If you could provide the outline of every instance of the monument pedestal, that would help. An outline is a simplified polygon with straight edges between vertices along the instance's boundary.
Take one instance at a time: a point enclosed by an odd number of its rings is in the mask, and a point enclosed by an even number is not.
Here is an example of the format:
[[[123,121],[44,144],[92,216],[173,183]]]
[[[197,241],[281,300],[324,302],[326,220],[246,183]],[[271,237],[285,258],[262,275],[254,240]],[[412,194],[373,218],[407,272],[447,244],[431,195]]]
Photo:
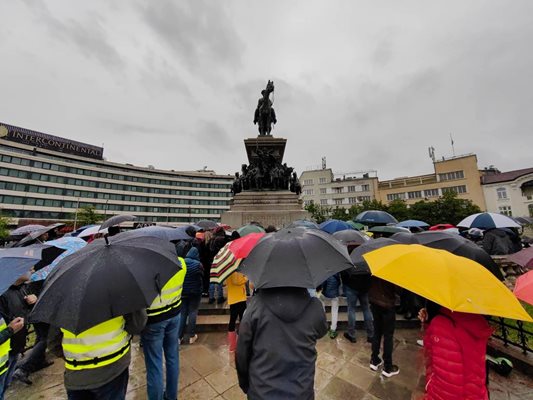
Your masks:
[[[303,209],[303,203],[298,195],[287,190],[279,191],[266,191],[245,191],[235,195],[229,210],[221,215],[221,222],[235,228],[254,221],[259,223],[265,227],[272,225],[278,228],[282,228],[289,225],[293,220],[310,218],[309,213]]]

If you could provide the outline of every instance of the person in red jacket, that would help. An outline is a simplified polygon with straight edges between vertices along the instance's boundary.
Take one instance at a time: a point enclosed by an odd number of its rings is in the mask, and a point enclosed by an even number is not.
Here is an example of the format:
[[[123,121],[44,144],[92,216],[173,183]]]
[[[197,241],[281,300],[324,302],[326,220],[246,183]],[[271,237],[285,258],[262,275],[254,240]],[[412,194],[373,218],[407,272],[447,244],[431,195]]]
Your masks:
[[[445,308],[441,307],[437,315],[432,318],[424,337],[424,345],[426,360],[426,389],[425,400],[488,400],[488,391],[486,385],[486,366],[485,359],[487,343],[492,331],[484,317],[480,315],[458,312],[453,312]]]

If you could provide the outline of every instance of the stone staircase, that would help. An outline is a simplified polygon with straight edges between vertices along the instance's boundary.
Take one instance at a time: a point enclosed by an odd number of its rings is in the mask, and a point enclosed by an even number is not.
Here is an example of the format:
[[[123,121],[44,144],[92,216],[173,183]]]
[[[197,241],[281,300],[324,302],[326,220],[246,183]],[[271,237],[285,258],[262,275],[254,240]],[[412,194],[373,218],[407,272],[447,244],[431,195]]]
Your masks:
[[[196,329],[197,333],[227,331],[229,320],[229,306],[226,302],[223,304],[208,304],[208,298],[202,298],[197,319],[197,325]],[[346,299],[341,297],[339,303],[338,331],[347,329],[347,312]],[[407,320],[400,315],[397,315],[396,328],[419,328],[420,325],[417,319]],[[356,329],[364,329],[363,315],[359,306],[356,313]],[[331,318],[329,302],[326,299],[326,314],[329,322]]]

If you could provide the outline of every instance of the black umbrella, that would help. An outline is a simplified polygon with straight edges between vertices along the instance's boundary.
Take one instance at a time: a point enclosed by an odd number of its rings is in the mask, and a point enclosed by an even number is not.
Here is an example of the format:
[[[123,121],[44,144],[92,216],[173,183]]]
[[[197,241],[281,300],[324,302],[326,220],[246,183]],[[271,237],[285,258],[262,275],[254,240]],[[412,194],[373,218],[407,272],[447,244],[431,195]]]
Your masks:
[[[132,215],[128,215],[124,214],[125,215],[117,215],[110,218],[103,222],[99,230],[103,230],[110,227],[114,226],[126,221],[132,221],[136,219],[137,217]]]
[[[44,225],[36,224],[29,224],[31,225],[26,225],[15,229],[15,230],[11,231],[10,234],[12,236],[23,236],[28,234],[36,230],[42,229],[46,227]]]
[[[327,233],[318,230],[303,228],[285,228],[275,233],[269,234],[259,241],[241,265],[240,272],[248,276],[256,288],[294,287],[315,288],[333,274],[354,266],[350,260],[346,247]]]
[[[371,239],[365,234],[353,229],[343,230],[333,233],[333,237],[340,241],[346,245],[361,245],[365,243]]]
[[[420,244],[420,243],[417,238],[418,236],[419,235],[407,232],[399,232],[394,234],[390,237],[390,238],[402,244]]]
[[[142,237],[131,239],[123,239],[120,235],[109,239],[109,245],[103,240],[98,240],[61,260],[47,278],[42,292],[30,317],[31,321],[39,321],[63,328],[77,334],[107,320],[150,306],[168,280],[181,269],[173,245],[167,241],[152,237]]]
[[[500,280],[504,279],[500,269],[489,254],[486,251],[469,240],[458,235],[440,231],[428,231],[410,235],[401,233],[393,235],[391,238],[402,243],[408,244],[418,243],[436,249],[446,250],[456,255],[468,258],[482,265]]]
[[[204,229],[205,230],[211,230],[219,226],[218,225],[216,222],[215,222],[211,220],[201,220],[197,222],[196,225]]]
[[[361,223],[365,225],[380,225],[393,224],[397,224],[398,222],[392,215],[384,211],[378,210],[368,210],[362,212],[355,217],[353,221]]]
[[[356,248],[351,252],[350,257],[355,266],[357,273],[363,274],[367,274],[371,273],[370,269],[366,261],[362,256],[367,253],[389,245],[398,244],[398,242],[389,238],[379,238],[377,239],[368,241]]]
[[[131,230],[126,232],[120,233],[120,238],[132,238],[149,236],[153,237],[157,237],[161,239],[169,241],[190,240],[193,238],[186,233],[186,227],[176,228],[156,226],[149,226],[145,227]]]

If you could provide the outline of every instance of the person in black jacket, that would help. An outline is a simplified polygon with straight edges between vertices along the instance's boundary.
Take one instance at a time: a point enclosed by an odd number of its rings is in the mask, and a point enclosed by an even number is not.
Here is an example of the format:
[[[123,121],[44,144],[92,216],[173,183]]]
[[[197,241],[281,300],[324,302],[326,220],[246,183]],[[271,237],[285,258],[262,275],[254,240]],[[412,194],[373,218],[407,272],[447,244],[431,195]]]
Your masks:
[[[307,289],[290,287],[283,288],[259,289],[250,302],[240,325],[236,356],[236,367],[240,386],[250,399],[263,399],[267,400],[290,399],[307,400],[314,399],[314,380],[316,356],[316,342],[327,333],[328,329],[325,313],[319,300],[309,295]]]
[[[201,300],[202,290],[203,285],[202,278],[204,273],[202,264],[199,259],[199,253],[197,247],[191,247],[186,255],[185,262],[187,266],[187,270],[183,284],[182,299],[182,305],[180,321],[179,338],[181,343],[186,336],[186,342],[192,344],[196,341],[198,337],[195,333],[196,321],[198,311]]]

